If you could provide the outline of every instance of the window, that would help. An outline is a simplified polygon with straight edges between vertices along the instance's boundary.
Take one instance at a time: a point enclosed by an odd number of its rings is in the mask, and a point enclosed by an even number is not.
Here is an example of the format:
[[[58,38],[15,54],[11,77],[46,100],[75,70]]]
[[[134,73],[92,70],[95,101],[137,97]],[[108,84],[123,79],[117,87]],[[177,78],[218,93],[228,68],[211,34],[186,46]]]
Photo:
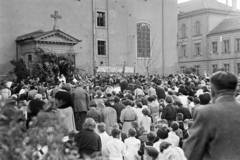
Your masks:
[[[212,42],[212,51],[213,53],[217,53],[218,51],[218,49],[217,42]]]
[[[146,23],[138,23],[137,26],[137,57],[140,58],[150,58],[151,47],[150,46],[150,25]]]
[[[194,67],[196,71],[195,73],[198,75],[199,75],[199,71],[200,67],[199,65],[195,66]]]
[[[182,56],[186,57],[187,55],[187,50],[186,45],[182,45],[181,47],[182,51]]]
[[[240,51],[240,39],[236,39],[236,51]]]
[[[213,66],[212,64],[212,69],[213,73],[217,71],[218,67],[217,63],[216,65],[215,63]]]
[[[195,25],[197,25],[195,27],[196,31],[195,29],[196,35],[200,35],[201,33],[201,25],[199,21],[197,21]]]
[[[223,52],[228,53],[226,52],[230,52],[230,45],[229,40],[224,40],[223,43],[224,47],[223,45]]]
[[[185,71],[186,66],[185,68],[185,66],[181,66],[181,72],[184,73]]]
[[[240,74],[240,63],[237,63],[237,73]]]
[[[230,64],[223,64],[224,70],[229,72],[230,70]]]
[[[101,27],[105,27],[105,12],[97,12],[97,26]]]
[[[181,28],[182,32],[182,38],[186,38],[187,37],[186,30],[186,25],[184,24],[183,23]]]
[[[32,62],[32,55],[29,54],[28,57],[28,62]]]
[[[99,41],[97,42],[98,48],[98,55],[106,55],[106,41]]]
[[[195,46],[195,53],[196,55],[200,55],[201,53],[201,43],[196,43]]]

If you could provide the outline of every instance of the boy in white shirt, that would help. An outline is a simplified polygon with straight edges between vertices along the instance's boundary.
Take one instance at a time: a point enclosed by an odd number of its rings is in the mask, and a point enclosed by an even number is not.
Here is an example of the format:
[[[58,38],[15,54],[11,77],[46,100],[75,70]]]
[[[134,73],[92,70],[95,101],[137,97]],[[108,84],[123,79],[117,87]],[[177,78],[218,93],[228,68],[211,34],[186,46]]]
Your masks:
[[[113,129],[111,134],[112,134],[113,139],[107,142],[107,146],[106,144],[108,154],[109,156],[109,160],[123,160],[123,156],[125,156],[126,150],[124,143],[120,140],[121,130],[117,129]]]
[[[181,137],[177,136],[176,131],[178,130],[179,124],[175,121],[174,120],[171,124],[171,130],[168,134],[168,142],[170,142],[174,147],[178,147],[179,146],[180,138]]]
[[[125,139],[125,143],[124,141],[126,148],[126,153],[124,159],[125,160],[134,160],[136,159],[135,156],[137,153],[137,152],[140,148],[141,142],[140,140],[135,138],[136,134],[136,130],[134,128],[130,128],[128,132],[129,136],[129,138]]]
[[[112,138],[108,135],[106,131],[106,127],[105,123],[100,123],[99,125],[98,123],[97,129],[98,127],[98,132],[101,139],[102,147],[102,154],[103,160],[107,160],[108,158],[108,154],[106,144],[107,146],[107,142],[111,140]]]

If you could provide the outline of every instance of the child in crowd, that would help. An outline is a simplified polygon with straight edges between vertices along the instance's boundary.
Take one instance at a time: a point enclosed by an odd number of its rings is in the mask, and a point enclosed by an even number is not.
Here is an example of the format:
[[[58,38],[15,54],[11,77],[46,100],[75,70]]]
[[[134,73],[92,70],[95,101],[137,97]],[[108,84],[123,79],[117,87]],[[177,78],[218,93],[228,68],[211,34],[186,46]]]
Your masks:
[[[108,135],[106,131],[106,127],[105,123],[101,123],[97,126],[98,128],[98,132],[101,139],[102,149],[102,154],[103,160],[107,160],[108,158],[107,147],[106,149],[107,142],[111,140],[112,138]]]
[[[174,120],[171,124],[171,130],[168,135],[169,142],[171,142],[173,146],[177,147],[178,145],[179,147],[180,139],[182,136],[182,132],[183,131],[179,130],[179,124],[175,121]]]
[[[140,122],[140,126],[142,126],[147,130],[145,131],[150,132],[151,120],[152,119],[148,116],[150,113],[149,109],[145,108],[142,110],[142,112],[144,116],[143,116],[141,121]]]
[[[180,128],[183,132],[184,131],[184,127],[183,118],[183,114],[181,113],[177,113],[176,116],[176,121],[177,121],[179,125],[179,130]]]
[[[153,143],[156,137],[156,136],[155,132],[152,132],[152,131],[148,133],[147,136],[147,141],[145,142],[141,141],[141,146],[139,150],[138,149],[138,154],[136,156],[138,160],[139,158],[139,160],[143,158],[144,152],[144,148],[148,146],[153,146]]]
[[[154,147],[150,146],[149,147],[145,147],[144,152],[144,158],[142,159],[147,160],[157,160],[158,158],[159,153],[158,152]]]
[[[125,157],[126,149],[124,144],[120,139],[121,131],[118,129],[113,129],[111,133],[111,134],[113,138],[112,140],[108,141],[106,146],[109,157],[109,160],[123,160],[124,155]]]
[[[136,135],[135,136],[137,139],[140,135],[138,122],[137,121],[133,121],[131,124],[133,129],[134,128],[136,131]]]
[[[129,132],[129,138],[125,139],[126,153],[124,159],[125,160],[134,160],[136,159],[135,156],[137,153],[137,152],[140,148],[141,143],[140,140],[135,138],[136,134],[136,130],[134,128],[130,128],[128,134]]]

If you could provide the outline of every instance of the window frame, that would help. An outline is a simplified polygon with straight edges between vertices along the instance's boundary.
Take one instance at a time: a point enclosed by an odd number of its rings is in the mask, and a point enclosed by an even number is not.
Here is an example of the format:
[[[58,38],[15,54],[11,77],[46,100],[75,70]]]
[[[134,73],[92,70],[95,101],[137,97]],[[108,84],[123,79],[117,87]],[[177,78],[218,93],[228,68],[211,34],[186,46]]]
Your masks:
[[[200,65],[195,65],[194,67],[196,70],[196,74],[199,75],[200,71]]]
[[[195,36],[197,36],[201,35],[201,24],[199,20],[198,19],[195,23]]]
[[[239,52],[240,52],[240,38],[236,38],[236,51]]]
[[[240,62],[238,62],[236,64],[237,72],[238,76],[240,73]]]
[[[152,55],[151,50],[151,23],[144,21],[139,21],[135,23],[136,35],[136,58],[139,59],[151,59]],[[149,26],[149,31],[145,27],[144,31],[140,31],[138,27],[139,24],[144,24]],[[148,52],[146,56],[144,56],[144,53],[138,51],[140,50],[144,52]],[[146,40],[148,41],[143,42],[144,38],[148,39]],[[140,39],[139,37],[140,34]]]
[[[180,66],[181,73],[185,73],[186,67],[187,66]]]
[[[201,42],[197,42],[199,43],[194,43],[194,47],[195,55],[201,55],[201,49],[202,51],[201,46]],[[200,45],[198,46],[199,50],[199,54],[197,51],[197,45]]]
[[[228,63],[224,63],[223,66],[224,70],[228,72],[230,72],[230,64]],[[225,66],[228,65],[228,67]]]
[[[181,32],[181,38],[187,38],[187,28],[185,23],[184,22],[181,26],[181,30],[182,34]]]
[[[181,46],[181,52],[183,57],[187,57],[187,46],[188,45],[184,44],[182,45]],[[185,51],[185,52],[184,53],[184,51]]]
[[[107,40],[99,39],[97,39],[97,51],[97,55],[100,56],[106,57],[108,55],[107,50]],[[104,49],[105,51],[104,50],[105,54],[99,54],[99,43],[98,42],[105,42],[105,47]]]
[[[107,22],[106,13],[107,15],[106,11],[98,10],[96,12],[96,27],[99,28],[107,28]],[[100,13],[104,13],[103,21],[104,25],[105,26],[100,26],[99,23],[99,19],[98,14]]]
[[[230,53],[231,52],[230,47],[230,40],[228,39],[224,40],[223,41],[223,53]],[[228,45],[224,43],[227,42],[228,42]],[[227,46],[229,47],[226,47]]]
[[[212,42],[212,53],[218,53],[218,43],[219,42],[216,41]],[[214,46],[214,44],[215,44],[215,45]]]

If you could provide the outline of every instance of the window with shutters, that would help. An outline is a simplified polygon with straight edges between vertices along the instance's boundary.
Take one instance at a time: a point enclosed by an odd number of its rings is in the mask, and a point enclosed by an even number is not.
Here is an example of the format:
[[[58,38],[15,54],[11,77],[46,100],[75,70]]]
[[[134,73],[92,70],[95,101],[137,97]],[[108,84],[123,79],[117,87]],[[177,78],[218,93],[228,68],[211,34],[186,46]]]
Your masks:
[[[140,58],[150,58],[151,53],[150,40],[150,25],[147,23],[146,23],[140,22],[142,23],[137,23],[137,57]]]

